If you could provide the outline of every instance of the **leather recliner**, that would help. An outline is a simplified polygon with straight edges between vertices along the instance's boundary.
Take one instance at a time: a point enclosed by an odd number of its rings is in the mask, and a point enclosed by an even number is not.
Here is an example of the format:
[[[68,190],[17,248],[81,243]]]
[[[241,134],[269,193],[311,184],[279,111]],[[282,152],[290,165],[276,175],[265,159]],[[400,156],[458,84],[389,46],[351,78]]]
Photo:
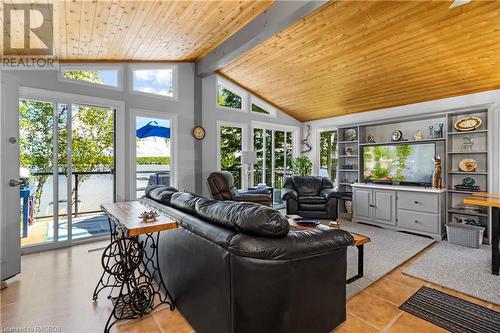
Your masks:
[[[272,200],[266,188],[262,191],[255,191],[239,192],[234,185],[234,179],[231,173],[227,171],[221,171],[217,172],[212,172],[207,179],[208,186],[211,193],[212,199],[222,201],[227,200],[243,202],[252,202],[261,204],[267,206],[272,206]]]
[[[177,221],[180,227],[160,234],[158,246],[159,264],[163,279],[179,310],[197,333],[309,333],[327,333],[346,320],[346,247],[352,245],[353,239],[349,232],[321,225],[314,229],[304,229],[291,227],[284,216],[274,209],[253,203],[209,200],[192,194],[164,188],[158,188],[146,192],[146,196],[140,200],[148,206],[156,208]]]
[[[293,176],[286,179],[282,191],[282,198],[286,203],[287,215],[298,215],[302,217],[313,218],[320,218],[336,220],[338,216],[338,201],[339,193],[334,189],[334,185],[328,177],[308,176]]]

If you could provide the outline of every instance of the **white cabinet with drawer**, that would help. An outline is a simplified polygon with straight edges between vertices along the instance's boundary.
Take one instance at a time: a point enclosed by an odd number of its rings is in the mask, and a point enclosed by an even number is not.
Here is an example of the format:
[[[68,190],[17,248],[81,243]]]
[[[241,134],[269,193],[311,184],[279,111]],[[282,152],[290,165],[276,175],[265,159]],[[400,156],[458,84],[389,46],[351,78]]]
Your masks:
[[[353,184],[353,221],[377,225],[390,229],[415,233],[433,237],[433,238],[441,240],[444,234],[445,214],[444,210],[445,190],[439,190],[428,188],[409,186],[375,185],[377,184]]]

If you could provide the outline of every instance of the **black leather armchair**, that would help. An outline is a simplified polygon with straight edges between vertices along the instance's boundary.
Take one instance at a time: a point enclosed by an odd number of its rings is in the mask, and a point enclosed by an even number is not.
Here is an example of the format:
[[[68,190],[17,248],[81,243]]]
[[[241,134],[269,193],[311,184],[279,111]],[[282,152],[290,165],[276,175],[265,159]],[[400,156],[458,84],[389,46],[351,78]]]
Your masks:
[[[211,193],[212,199],[222,201],[227,200],[243,202],[252,202],[262,204],[268,206],[272,206],[272,200],[267,189],[260,191],[258,190],[243,192],[238,191],[234,185],[234,179],[231,173],[227,171],[220,171],[218,172],[212,172],[207,179],[208,186]]]
[[[286,201],[287,215],[299,215],[303,217],[316,218],[322,218],[336,220],[338,216],[337,211],[337,207],[339,195],[330,179],[326,177],[304,176],[294,176],[286,179],[282,190],[282,199]]]

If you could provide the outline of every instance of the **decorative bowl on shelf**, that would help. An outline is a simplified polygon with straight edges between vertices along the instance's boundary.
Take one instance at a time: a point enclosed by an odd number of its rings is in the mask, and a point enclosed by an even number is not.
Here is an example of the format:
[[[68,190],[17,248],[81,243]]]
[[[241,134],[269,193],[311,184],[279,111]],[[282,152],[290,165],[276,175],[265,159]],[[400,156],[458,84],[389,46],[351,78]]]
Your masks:
[[[482,125],[482,121],[481,118],[473,116],[467,116],[469,117],[462,118],[456,121],[454,125],[454,126],[457,131],[470,131],[474,130],[478,128]]]
[[[345,129],[344,136],[345,141],[355,141],[357,138],[357,134],[356,130],[351,128],[346,130]]]
[[[475,172],[477,167],[477,161],[473,159],[467,158],[468,159],[463,159],[460,161],[458,166],[460,171],[465,172]]]

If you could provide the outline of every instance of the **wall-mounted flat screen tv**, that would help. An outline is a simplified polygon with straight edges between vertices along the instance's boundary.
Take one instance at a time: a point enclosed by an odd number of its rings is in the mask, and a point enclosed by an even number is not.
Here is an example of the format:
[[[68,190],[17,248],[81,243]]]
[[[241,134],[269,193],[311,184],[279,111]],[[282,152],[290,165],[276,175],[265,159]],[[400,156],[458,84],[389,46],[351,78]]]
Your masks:
[[[363,174],[365,182],[395,183],[408,184],[416,184],[423,185],[431,183],[434,166],[433,159],[436,153],[436,148],[434,143],[411,144],[399,144],[394,144],[367,146],[363,146]]]

